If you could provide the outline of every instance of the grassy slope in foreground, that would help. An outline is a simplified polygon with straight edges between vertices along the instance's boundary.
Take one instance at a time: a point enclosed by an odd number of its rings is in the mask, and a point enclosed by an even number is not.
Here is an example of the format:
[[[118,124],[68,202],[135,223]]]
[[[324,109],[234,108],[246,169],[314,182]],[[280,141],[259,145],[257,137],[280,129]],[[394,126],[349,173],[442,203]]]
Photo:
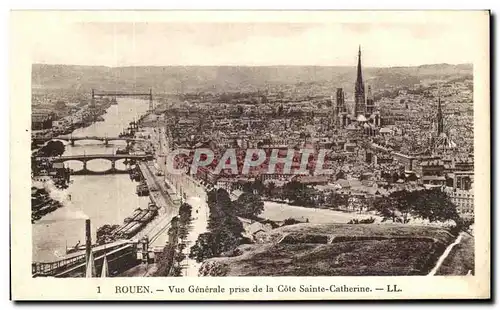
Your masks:
[[[473,275],[474,271],[474,237],[465,233],[464,236],[459,244],[455,245],[441,266],[436,273],[436,275],[467,275],[470,270]]]
[[[437,260],[448,244],[452,243],[455,238],[445,229],[424,226],[360,224],[353,225],[345,224],[300,224],[282,227],[271,231],[263,243],[248,245],[244,245],[239,247],[243,254],[233,257],[212,258],[204,263],[200,270],[201,275],[214,276],[348,276],[389,275],[426,275],[433,267]]]

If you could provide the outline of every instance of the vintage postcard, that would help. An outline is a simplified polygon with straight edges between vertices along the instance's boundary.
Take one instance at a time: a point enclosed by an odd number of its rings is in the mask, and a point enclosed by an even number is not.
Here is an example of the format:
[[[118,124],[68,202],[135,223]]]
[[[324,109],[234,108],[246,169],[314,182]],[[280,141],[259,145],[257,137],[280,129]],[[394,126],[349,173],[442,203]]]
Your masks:
[[[490,150],[489,11],[93,11],[15,11],[11,13],[10,69],[11,145],[11,287],[13,300],[284,300],[397,299],[490,299]]]

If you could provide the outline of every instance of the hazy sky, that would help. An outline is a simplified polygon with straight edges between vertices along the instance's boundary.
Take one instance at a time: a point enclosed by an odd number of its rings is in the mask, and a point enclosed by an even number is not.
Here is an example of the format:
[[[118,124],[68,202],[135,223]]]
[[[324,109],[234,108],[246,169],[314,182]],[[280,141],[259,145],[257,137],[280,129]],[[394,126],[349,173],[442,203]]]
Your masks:
[[[33,61],[37,63],[117,66],[150,65],[344,65],[350,66],[356,64],[358,45],[362,46],[363,66],[403,66],[440,63],[472,63],[475,45],[471,43],[476,35],[463,23],[445,24],[360,24],[346,23],[342,24],[280,23],[75,23],[62,26],[55,22],[32,38],[34,46],[33,53]]]

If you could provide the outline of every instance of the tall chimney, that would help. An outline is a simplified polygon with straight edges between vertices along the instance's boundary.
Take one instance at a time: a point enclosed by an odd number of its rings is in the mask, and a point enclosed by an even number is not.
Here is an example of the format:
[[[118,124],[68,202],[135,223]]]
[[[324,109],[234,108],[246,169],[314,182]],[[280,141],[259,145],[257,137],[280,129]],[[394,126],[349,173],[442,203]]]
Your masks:
[[[92,242],[91,233],[91,224],[90,219],[86,219],[85,222],[85,228],[86,246],[85,248],[86,252],[86,263],[88,264],[89,259],[91,251]]]

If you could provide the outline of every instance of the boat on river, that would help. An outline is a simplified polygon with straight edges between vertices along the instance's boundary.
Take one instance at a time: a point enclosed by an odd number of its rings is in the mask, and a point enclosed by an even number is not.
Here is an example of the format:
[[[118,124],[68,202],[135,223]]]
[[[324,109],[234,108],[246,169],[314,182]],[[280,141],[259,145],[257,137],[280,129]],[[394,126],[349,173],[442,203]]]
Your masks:
[[[135,222],[141,222],[143,217],[147,215],[148,211],[149,210],[141,210],[141,213],[135,218],[134,219]]]
[[[121,132],[128,137],[134,137],[127,128],[134,116],[136,120],[142,113],[147,113],[147,104],[138,105],[135,99],[124,98],[116,105],[108,109],[109,105],[115,101],[110,99],[110,103],[96,103],[95,111],[91,110],[88,106],[90,100],[83,100],[68,117],[61,119],[60,126],[53,132],[49,130],[43,130],[33,136],[34,144],[42,146],[46,141],[54,138],[59,134],[77,138],[82,137],[115,137]],[[77,185],[69,185],[74,197],[86,197],[86,199],[75,199],[73,203],[74,208],[88,214],[93,214],[94,210],[106,207],[117,211],[103,214],[99,221],[111,227],[106,232],[106,236],[99,238],[100,241],[113,240],[113,233],[125,227],[124,218],[128,216],[132,223],[125,230],[127,236],[136,233],[141,226],[133,221],[134,216],[139,214],[140,210],[134,210],[139,206],[133,203],[137,201],[133,186],[140,183],[132,184],[132,191],[126,187],[121,187],[117,190],[106,180],[113,179],[124,179],[129,182],[125,175],[104,175],[99,177],[91,176],[81,176],[75,177]],[[84,239],[78,247],[75,242],[80,238],[81,233],[68,223],[56,216],[55,220],[33,225],[33,240],[34,246],[33,259],[44,261],[53,259],[54,251],[58,250],[61,254],[78,252],[84,249]],[[103,142],[87,141],[83,142],[77,142],[75,146],[65,142],[66,146],[64,156],[79,154],[88,155],[110,153],[113,142],[106,150]],[[44,221],[43,213],[64,211],[65,210],[54,211],[60,206],[56,203],[51,203],[47,197],[40,197],[40,199],[33,201],[32,222]],[[108,169],[110,163],[95,161],[92,166],[98,171]],[[50,179],[50,169],[46,169],[48,175],[39,177],[40,182],[37,181],[38,177],[34,173],[33,182],[37,184]],[[94,185],[94,177],[98,185],[95,189],[95,194],[88,198],[88,186]],[[81,164],[69,163],[70,168],[78,169]],[[141,207],[148,210],[147,201],[143,206],[142,198]],[[104,206],[108,197],[111,197],[108,205]],[[141,173],[137,172],[137,179],[142,178]],[[105,121],[93,123],[98,119]],[[115,229],[113,224],[121,225]],[[124,141],[120,148],[125,148]],[[121,159],[119,166],[123,166]],[[115,149],[119,148],[115,143]],[[96,116],[102,113],[101,117]],[[93,239],[97,240],[94,234]],[[48,238],[52,241],[47,242]]]
[[[142,177],[141,172],[136,169],[138,168],[134,168],[129,170],[130,178],[135,181],[140,181]]]
[[[131,238],[137,234],[145,225],[145,223],[139,222],[132,222],[130,227],[122,232],[122,237],[127,239]]]
[[[137,184],[136,191],[137,195],[140,196],[145,196],[149,195],[149,189],[147,185],[148,184],[142,183],[138,185]]]
[[[155,211],[153,210],[158,210],[158,206],[153,202],[149,202],[148,206],[148,210]]]
[[[143,210],[141,208],[137,208],[134,212],[130,217],[126,217],[124,220],[124,222],[125,224],[130,222],[134,220],[135,220],[135,219]]]
[[[148,210],[146,214],[139,220],[139,222],[146,223],[147,223],[153,219],[156,216],[157,212],[156,210]]]

